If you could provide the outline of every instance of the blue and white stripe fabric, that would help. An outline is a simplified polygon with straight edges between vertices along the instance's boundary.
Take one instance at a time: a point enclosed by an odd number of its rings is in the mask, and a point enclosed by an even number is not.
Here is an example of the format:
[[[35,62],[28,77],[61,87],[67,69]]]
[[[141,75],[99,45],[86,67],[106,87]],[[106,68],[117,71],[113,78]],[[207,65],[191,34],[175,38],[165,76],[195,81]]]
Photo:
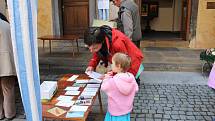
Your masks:
[[[37,38],[37,0],[7,0],[10,20],[12,41],[15,61],[16,69],[19,82],[20,90],[23,104],[26,115],[27,120],[30,121],[42,121],[42,107],[40,101],[40,83],[39,70],[38,61]]]
[[[98,18],[101,20],[109,20],[109,7],[110,3],[109,5],[109,0],[98,0]]]

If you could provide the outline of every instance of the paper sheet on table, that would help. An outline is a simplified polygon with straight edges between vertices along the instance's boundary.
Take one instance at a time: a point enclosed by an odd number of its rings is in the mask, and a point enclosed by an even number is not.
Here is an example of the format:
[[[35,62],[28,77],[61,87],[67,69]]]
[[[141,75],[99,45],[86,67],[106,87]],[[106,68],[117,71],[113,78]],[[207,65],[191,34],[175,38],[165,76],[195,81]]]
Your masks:
[[[76,83],[79,84],[85,84],[89,82],[89,79],[84,79],[86,80],[76,80]]]
[[[66,91],[65,95],[79,95],[80,91]]]
[[[92,88],[86,87],[86,89],[85,87],[83,91],[89,91],[87,92],[93,91],[97,92],[98,90],[97,86],[96,88]]]
[[[95,96],[96,95],[96,91],[83,91],[81,94],[81,96]]]
[[[59,116],[65,113],[66,111],[58,107],[53,107],[55,108],[52,108],[46,111],[56,116]]]
[[[94,79],[99,79],[103,77],[103,75],[97,72],[93,71],[89,72],[85,72],[88,76]]]
[[[76,87],[85,87],[86,85],[87,84],[83,84],[75,83],[71,86]],[[77,80],[76,79],[76,81],[77,81]]]
[[[60,101],[55,104],[57,106],[67,107],[70,107],[76,102],[74,101]]]
[[[73,97],[74,96],[70,96],[60,95],[57,99],[57,100],[62,101],[68,102],[66,101],[72,101]]]
[[[98,83],[98,84],[102,83],[102,80],[100,79],[91,79],[87,82],[90,83]]]
[[[99,88],[100,86],[100,84],[87,84],[86,88]]]
[[[73,81],[79,77],[79,75],[73,75],[73,76],[66,80],[69,81]]]
[[[81,111],[86,112],[88,108],[88,106],[82,106],[74,105],[70,108],[69,112],[77,111]]]
[[[84,112],[82,111],[77,111],[73,112],[69,112],[66,114],[66,118],[80,117],[84,117]]]
[[[78,91],[79,89],[79,87],[66,87],[65,90],[70,91],[68,90],[73,91]]]

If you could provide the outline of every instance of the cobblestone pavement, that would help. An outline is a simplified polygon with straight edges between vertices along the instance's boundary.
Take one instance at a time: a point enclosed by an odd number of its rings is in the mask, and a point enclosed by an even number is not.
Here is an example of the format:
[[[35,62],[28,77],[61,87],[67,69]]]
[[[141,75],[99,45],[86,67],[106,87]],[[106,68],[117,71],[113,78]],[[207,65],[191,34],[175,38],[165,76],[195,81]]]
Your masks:
[[[189,121],[212,121],[212,119],[215,119],[215,91],[211,89],[206,86],[182,85],[168,84],[147,84],[145,85],[141,85],[141,88],[139,92],[135,98],[134,107],[134,112],[132,115],[132,120],[135,121]]]

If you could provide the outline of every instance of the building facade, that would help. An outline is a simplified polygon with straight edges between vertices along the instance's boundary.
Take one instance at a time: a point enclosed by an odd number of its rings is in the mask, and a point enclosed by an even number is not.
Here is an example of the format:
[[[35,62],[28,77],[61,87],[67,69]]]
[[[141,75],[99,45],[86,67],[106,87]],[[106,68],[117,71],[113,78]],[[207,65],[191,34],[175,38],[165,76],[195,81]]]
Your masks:
[[[165,2],[160,4],[159,13],[159,17],[154,19],[150,24],[153,30],[162,31],[178,31],[183,28],[182,21],[184,20],[179,17],[183,14],[188,19],[184,25],[184,31],[186,34],[185,39],[190,43],[189,47],[194,48],[214,48],[215,46],[215,0],[172,0],[174,4],[174,8],[172,7],[168,7],[169,4],[164,0],[160,0]],[[72,17],[64,13],[67,10],[72,10],[84,15],[83,18],[79,16],[77,21],[81,21],[85,17],[86,20],[79,24],[76,28],[83,28],[87,26],[91,26],[93,19],[97,18],[97,14],[96,5],[97,7],[95,0],[73,0],[74,3],[67,4],[71,0],[38,0],[38,36],[48,35],[52,34],[59,35],[64,33],[68,30],[64,30],[65,26],[71,26],[72,29],[74,25],[75,27],[76,18],[74,13],[70,13],[74,16]],[[7,15],[6,5],[4,0],[0,0],[0,12]],[[179,8],[181,4],[180,1],[185,1],[187,4],[187,8]],[[66,6],[71,4],[74,5],[83,5],[82,8],[74,8]],[[134,0],[140,6],[138,7],[142,8],[142,0]],[[74,20],[72,24],[68,23],[69,21]],[[183,13],[183,10],[186,9],[187,12]],[[87,10],[83,11],[84,7]],[[86,24],[82,27],[81,24]],[[69,18],[66,22],[65,19]],[[114,9],[109,11],[115,11]],[[142,25],[143,29],[144,27],[143,23]],[[38,44],[41,46],[41,43]],[[170,16],[166,16],[169,14]],[[163,17],[164,19],[160,19]],[[141,14],[141,8],[140,11]]]

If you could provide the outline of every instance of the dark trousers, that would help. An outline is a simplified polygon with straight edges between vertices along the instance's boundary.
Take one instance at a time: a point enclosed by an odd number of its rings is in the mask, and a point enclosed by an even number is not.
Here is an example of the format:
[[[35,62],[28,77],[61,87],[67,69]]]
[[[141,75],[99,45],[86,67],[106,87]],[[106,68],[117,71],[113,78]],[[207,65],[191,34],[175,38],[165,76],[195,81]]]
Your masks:
[[[16,115],[15,98],[15,83],[16,77],[14,76],[8,76],[6,77],[0,77],[0,119],[4,117],[5,116],[7,118],[11,118],[15,116]]]
[[[140,79],[139,76],[136,80],[136,81],[139,87],[140,85]]]
[[[136,41],[133,41],[134,44],[139,48],[140,48],[140,40]]]

